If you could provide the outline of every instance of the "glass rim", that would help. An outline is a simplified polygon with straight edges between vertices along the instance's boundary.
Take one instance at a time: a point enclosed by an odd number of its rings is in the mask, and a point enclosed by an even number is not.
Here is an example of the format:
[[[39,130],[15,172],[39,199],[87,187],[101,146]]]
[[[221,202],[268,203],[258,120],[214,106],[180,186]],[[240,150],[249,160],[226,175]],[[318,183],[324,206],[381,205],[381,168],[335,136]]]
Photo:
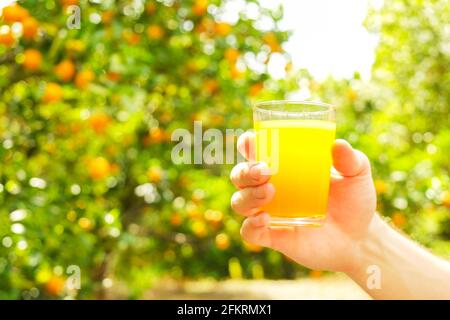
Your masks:
[[[322,115],[330,114],[331,113],[335,113],[336,109],[334,105],[327,103],[319,101],[305,100],[270,100],[266,101],[261,101],[253,104],[252,110],[259,112],[274,114],[293,114],[291,115],[299,114]],[[284,105],[282,104],[293,105],[301,105],[322,107],[326,109],[322,110],[310,111],[289,111],[271,110],[267,108],[261,108],[263,107],[275,105]]]

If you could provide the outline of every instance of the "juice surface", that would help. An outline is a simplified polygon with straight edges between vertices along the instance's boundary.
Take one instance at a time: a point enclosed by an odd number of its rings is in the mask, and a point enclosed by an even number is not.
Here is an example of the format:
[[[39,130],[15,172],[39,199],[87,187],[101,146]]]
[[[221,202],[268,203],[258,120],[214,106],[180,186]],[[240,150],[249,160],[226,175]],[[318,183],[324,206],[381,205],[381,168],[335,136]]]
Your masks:
[[[330,173],[332,162],[331,150],[335,137],[336,126],[334,122],[322,120],[265,120],[255,122],[256,144],[256,160],[266,162],[271,170],[272,174],[270,181],[275,187],[275,196],[271,203],[261,208],[272,216],[296,218],[303,217],[324,217],[327,209]]]

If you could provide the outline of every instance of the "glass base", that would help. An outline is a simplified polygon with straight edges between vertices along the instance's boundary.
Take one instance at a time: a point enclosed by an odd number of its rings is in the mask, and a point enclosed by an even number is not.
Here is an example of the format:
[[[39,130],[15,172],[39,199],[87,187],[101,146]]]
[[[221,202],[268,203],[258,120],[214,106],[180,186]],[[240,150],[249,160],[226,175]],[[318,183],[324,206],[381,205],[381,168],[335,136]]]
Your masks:
[[[325,221],[325,217],[300,217],[296,218],[280,217],[271,217],[270,222],[270,226],[275,227],[294,227],[298,226],[315,227],[321,227]]]

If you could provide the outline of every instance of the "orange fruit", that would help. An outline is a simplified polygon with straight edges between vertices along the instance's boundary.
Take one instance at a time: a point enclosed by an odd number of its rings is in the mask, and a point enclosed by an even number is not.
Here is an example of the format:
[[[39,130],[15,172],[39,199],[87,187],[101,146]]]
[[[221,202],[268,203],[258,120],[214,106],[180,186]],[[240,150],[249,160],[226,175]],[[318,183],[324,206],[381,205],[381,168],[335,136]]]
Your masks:
[[[263,88],[263,83],[258,83],[251,85],[251,86],[249,90],[249,94],[250,96],[254,96],[258,95]]]
[[[385,181],[381,180],[375,180],[374,183],[375,189],[377,193],[378,194],[382,194],[386,193],[387,189],[387,185]]]
[[[13,45],[15,40],[11,30],[10,29],[5,33],[0,33],[0,44],[4,45],[9,47],[9,46]]]
[[[149,134],[150,142],[153,143],[160,143],[165,140],[165,135],[164,130],[158,127],[153,127],[152,129],[151,127]]]
[[[45,285],[45,289],[48,294],[52,296],[57,296],[61,295],[65,287],[65,281],[62,277],[56,276],[52,276],[49,280]]]
[[[91,127],[96,133],[100,134],[104,133],[106,129],[109,125],[111,121],[111,119],[107,114],[101,113],[100,113],[92,115],[89,119],[89,122]]]
[[[221,249],[219,250],[224,250],[230,247],[230,240],[228,235],[224,233],[221,233],[216,236],[215,241],[217,248]]]
[[[263,249],[263,247],[258,245],[247,242],[244,241],[244,245],[246,249],[250,252],[255,252],[253,253],[261,252]]]
[[[78,88],[82,89],[85,89],[95,78],[95,74],[90,70],[85,70],[78,72],[75,78],[75,84]]]
[[[156,183],[160,182],[162,178],[163,172],[161,168],[157,166],[153,166],[149,168],[147,172],[147,176],[150,181],[154,183]]]
[[[61,0],[61,4],[64,6],[74,5],[78,5],[78,2],[80,1],[76,0]]]
[[[129,31],[124,31],[122,35],[123,35],[123,37],[128,43],[132,45],[136,45],[139,44],[140,40],[140,35],[134,32],[127,30]]]
[[[82,229],[87,230],[91,230],[92,228],[92,224],[91,220],[85,217],[83,217],[78,220],[79,227],[80,226]]]
[[[449,208],[450,208],[450,191],[445,191],[442,197],[442,201],[443,205]]]
[[[244,72],[241,71],[234,66],[233,66],[230,71],[231,73],[231,78],[234,79],[238,79],[243,77],[244,76]]]
[[[30,40],[34,38],[38,34],[39,24],[37,20],[32,17],[28,17],[24,19],[22,23],[23,31],[23,37],[26,39]]]
[[[164,35],[164,29],[158,25],[150,25],[147,29],[147,34],[149,38],[157,40],[161,39]]]
[[[194,234],[198,237],[205,237],[207,234],[207,229],[205,223],[201,221],[194,221],[192,225],[192,230]]]
[[[233,48],[229,48],[225,51],[224,55],[226,59],[231,64],[235,63],[239,57],[240,53],[237,49]]]
[[[62,81],[67,82],[71,80],[75,74],[75,66],[71,60],[64,60],[54,67],[54,71],[57,77]]]
[[[398,228],[402,228],[405,226],[406,222],[406,218],[404,214],[400,212],[395,212],[392,216],[392,221],[396,227],[397,226]]]
[[[263,40],[270,48],[272,52],[281,52],[282,50],[281,45],[280,45],[276,36],[273,32],[268,32],[263,36]]]
[[[35,71],[39,69],[41,65],[42,61],[42,55],[39,50],[33,49],[27,49],[24,53],[24,60],[23,64],[25,69],[31,71]]]
[[[51,82],[47,84],[45,88],[43,97],[42,98],[45,103],[55,102],[61,100],[62,98],[62,88],[56,83]]]
[[[107,74],[107,78],[112,81],[116,81],[120,80],[121,76],[121,74],[117,72],[111,71],[110,70]]]
[[[115,15],[116,14],[112,11],[106,11],[101,14],[101,19],[103,23],[108,24],[112,21]]]
[[[231,32],[232,28],[230,24],[226,23],[217,23],[215,26],[215,33],[220,36],[225,36],[229,34]]]
[[[3,14],[2,12],[3,20],[8,23],[20,22],[24,20],[25,18],[29,16],[29,15],[28,11],[24,8],[17,4],[13,4],[3,8]]]
[[[111,166],[108,160],[103,157],[97,157],[89,161],[88,166],[89,176],[90,174],[91,178],[96,179],[96,180],[105,178],[109,175],[111,167]]]
[[[146,13],[148,14],[152,14],[156,12],[156,4],[153,2],[149,3],[146,7]]]
[[[316,279],[321,277],[322,275],[322,271],[318,270],[311,270],[309,273],[309,277],[312,278]]]
[[[170,223],[174,226],[178,226],[182,224],[182,216],[178,213],[173,213],[170,218]]]
[[[219,87],[219,84],[217,80],[215,79],[208,79],[206,80],[205,80],[204,84],[206,91],[210,94],[212,94],[218,91]]]
[[[200,16],[204,15],[207,12],[208,2],[207,0],[196,0],[193,6],[192,5],[192,10],[195,15]]]

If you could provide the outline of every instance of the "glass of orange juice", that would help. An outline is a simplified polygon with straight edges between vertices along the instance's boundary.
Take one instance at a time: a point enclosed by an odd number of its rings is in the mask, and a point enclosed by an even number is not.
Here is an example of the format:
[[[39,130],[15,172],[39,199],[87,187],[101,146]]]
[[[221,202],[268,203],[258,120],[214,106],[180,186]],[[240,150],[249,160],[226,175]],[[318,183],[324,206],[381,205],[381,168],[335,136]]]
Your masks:
[[[326,218],[332,159],[331,150],[335,137],[336,128],[334,107],[326,103],[305,101],[269,101],[256,104],[253,109],[254,127],[256,138],[255,149],[256,161],[267,162],[271,176],[270,182],[275,186],[275,195],[272,201],[261,208],[263,212],[268,212],[271,217],[271,226],[321,226]]]

